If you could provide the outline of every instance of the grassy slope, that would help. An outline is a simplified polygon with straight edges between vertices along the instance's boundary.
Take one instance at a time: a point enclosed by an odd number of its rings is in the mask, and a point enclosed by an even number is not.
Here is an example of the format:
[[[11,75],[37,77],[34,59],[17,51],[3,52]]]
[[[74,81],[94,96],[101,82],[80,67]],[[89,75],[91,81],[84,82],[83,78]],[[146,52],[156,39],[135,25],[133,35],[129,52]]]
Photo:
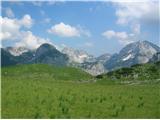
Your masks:
[[[40,79],[44,80],[44,79],[48,80],[49,79],[53,80],[70,81],[75,80],[79,81],[88,80],[92,80],[92,76],[87,73],[82,71],[79,69],[74,68],[70,67],[59,67],[51,65],[39,64],[31,64],[27,65],[19,65],[15,66],[7,67],[2,68],[2,76],[6,77],[7,78],[17,79],[32,80],[36,79],[40,80]]]
[[[159,62],[153,63],[142,64],[140,65],[135,65],[129,68],[123,68],[110,72],[106,74],[97,76],[97,78],[104,79],[104,80],[108,79],[117,80],[124,80],[122,81],[128,80],[132,81],[136,80],[143,81],[150,80],[154,81],[158,79],[160,79],[160,60]]]
[[[159,84],[143,85],[115,85],[101,84],[90,82],[91,83],[80,82],[78,81],[90,80],[94,79],[86,73],[76,69],[72,68],[61,68],[45,65],[39,64],[41,65],[28,65],[18,66],[12,67],[2,68],[2,118],[160,118],[160,110],[159,112],[160,104],[160,93],[159,95],[160,86]]]

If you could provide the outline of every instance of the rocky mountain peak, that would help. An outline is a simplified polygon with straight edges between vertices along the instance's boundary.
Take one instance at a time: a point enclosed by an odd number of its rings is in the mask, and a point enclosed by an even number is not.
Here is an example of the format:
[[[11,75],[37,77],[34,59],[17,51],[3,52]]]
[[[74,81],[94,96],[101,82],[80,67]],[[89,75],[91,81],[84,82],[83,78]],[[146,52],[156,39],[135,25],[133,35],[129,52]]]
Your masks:
[[[43,44],[36,50],[35,57],[34,57],[32,62],[35,63],[39,63],[52,64],[60,66],[63,65],[67,65],[68,59],[67,55],[66,55],[62,53],[58,50],[53,45],[46,43],[44,44]]]
[[[21,54],[29,51],[30,50],[24,47],[8,47],[4,49],[9,52],[11,55],[16,56],[20,56]]]
[[[119,54],[113,56],[105,63],[105,67],[110,70],[115,69],[122,67],[128,67],[135,64],[140,64],[149,62],[152,57],[158,52],[160,51],[160,48],[152,43],[147,41],[140,41],[136,42],[129,44],[122,49],[119,53]]]
[[[91,55],[90,55],[86,52],[82,50],[77,50],[69,47],[65,47],[62,51],[62,53],[67,54],[70,60],[70,62],[81,63],[86,62],[84,61],[89,61],[95,58]]]

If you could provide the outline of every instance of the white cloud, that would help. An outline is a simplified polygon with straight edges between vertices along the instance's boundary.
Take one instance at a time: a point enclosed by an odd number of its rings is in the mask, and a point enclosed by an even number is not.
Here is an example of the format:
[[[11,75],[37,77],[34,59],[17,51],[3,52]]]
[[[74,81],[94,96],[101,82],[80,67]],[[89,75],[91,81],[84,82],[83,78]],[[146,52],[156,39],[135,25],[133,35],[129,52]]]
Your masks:
[[[159,13],[158,5],[159,7],[158,1],[148,0],[144,0],[140,1],[136,0],[126,0],[128,1],[122,0],[119,1],[115,0],[111,0],[115,6],[116,8],[116,13],[115,13],[117,17],[117,24],[125,26],[129,26],[132,32],[131,33],[123,32],[116,32],[112,30],[109,30],[103,33],[102,35],[106,37],[108,39],[115,39],[119,41],[119,42],[123,44],[127,44],[132,42],[138,40],[142,35],[141,30],[141,26],[146,25],[159,25],[159,16],[158,11]],[[141,34],[141,36],[140,37],[140,32]]]
[[[1,40],[13,40],[18,39],[21,33],[20,34],[20,29],[23,27],[30,28],[32,26],[33,22],[32,17],[31,19],[30,15],[26,14],[28,15],[23,15],[25,16],[21,19],[11,19],[7,17],[0,17],[1,27]]]
[[[15,16],[11,8],[6,8],[5,12],[7,16],[7,17],[12,18]]]
[[[85,36],[90,37],[91,35],[90,31],[79,25],[76,26],[76,27],[66,24],[65,24],[62,22],[53,26],[48,30],[47,29],[48,32],[53,34],[56,35],[64,37],[80,37],[81,35]]]
[[[118,42],[125,45],[130,43],[134,41],[135,40],[133,40],[135,35],[133,34],[128,34],[125,32],[118,32],[111,30],[107,30],[109,31],[105,31],[105,32],[101,34],[108,39],[114,39],[118,40]]]
[[[25,31],[21,32],[21,37],[20,38],[21,40],[14,44],[17,46],[23,46],[29,48],[29,49],[33,49],[38,48],[41,44],[46,43],[50,43],[51,45],[51,43],[49,39],[45,39],[34,35],[33,34],[31,31]]]
[[[120,24],[125,25],[129,23],[136,22],[134,21],[139,22],[146,22],[152,24],[159,21],[159,6],[158,1],[154,1],[150,0],[151,1],[147,0],[149,1],[132,2],[134,1],[126,2],[119,2],[115,3],[116,7],[116,15],[118,18],[117,23]]]
[[[27,15],[23,15],[25,16],[18,22],[25,27],[29,28],[32,27],[33,21],[30,15],[26,14]]]
[[[5,39],[5,41],[14,40],[15,42],[15,46],[22,46],[26,47],[30,49],[34,49],[38,47],[42,44],[44,43],[48,43],[52,44],[49,39],[45,39],[34,35],[31,31],[22,31],[21,28],[23,27],[30,28],[32,26],[33,22],[32,17],[31,19],[30,15],[24,15],[22,19],[12,19],[5,17],[4,18],[0,17],[1,27],[2,28],[0,34],[1,39],[0,37],[0,39],[4,41]]]
[[[18,19],[10,19],[6,17],[2,18],[3,17],[0,17],[1,27],[1,40],[7,40],[8,39],[13,40],[17,38],[19,34],[19,30],[21,26],[20,25],[17,20]]]
[[[125,32],[116,32],[116,37],[120,39],[121,40],[127,40],[128,38],[128,34]]]
[[[108,38],[109,39],[115,36],[116,33],[112,30],[107,30],[109,31],[105,31],[105,32],[101,34],[104,36]]]
[[[50,33],[52,33],[59,36],[68,37],[75,37],[80,36],[80,33],[76,27],[71,26],[67,24],[65,24],[62,22],[60,23],[55,25],[51,27],[52,28],[47,31]]]

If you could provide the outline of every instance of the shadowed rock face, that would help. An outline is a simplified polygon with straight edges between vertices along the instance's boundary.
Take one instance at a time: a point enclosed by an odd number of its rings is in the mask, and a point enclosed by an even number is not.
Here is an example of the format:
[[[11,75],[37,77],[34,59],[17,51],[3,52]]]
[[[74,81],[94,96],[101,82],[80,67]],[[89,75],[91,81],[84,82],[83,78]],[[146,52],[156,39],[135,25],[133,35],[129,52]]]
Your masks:
[[[157,53],[153,55],[153,56],[150,60],[149,62],[156,62],[160,61],[160,52],[157,52]]]
[[[17,62],[14,56],[9,53],[9,52],[2,48],[1,49],[1,64],[2,68],[4,66],[14,65],[18,63]]]
[[[53,46],[49,44],[42,44],[36,51],[35,55],[32,61],[34,63],[39,63],[52,64],[60,66],[67,65],[68,61],[68,59],[67,55],[64,54],[59,51]]]
[[[21,64],[25,64],[30,63],[30,62],[33,58],[35,55],[35,50],[31,50],[21,47],[15,47],[17,48],[12,47],[8,47],[4,49],[2,47],[1,51],[1,55],[3,62],[2,60],[2,65],[5,66],[12,65]],[[12,63],[14,64],[9,64]],[[4,60],[5,58],[5,62]]]

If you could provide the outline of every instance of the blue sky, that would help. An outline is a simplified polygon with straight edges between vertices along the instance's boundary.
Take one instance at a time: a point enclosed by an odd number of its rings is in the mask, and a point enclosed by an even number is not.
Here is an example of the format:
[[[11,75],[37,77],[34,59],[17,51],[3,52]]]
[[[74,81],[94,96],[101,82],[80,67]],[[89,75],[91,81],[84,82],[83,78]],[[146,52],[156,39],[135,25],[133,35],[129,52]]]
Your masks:
[[[110,53],[112,54],[119,51],[121,48],[130,43],[140,40],[147,40],[159,45],[159,18],[158,14],[159,10],[158,1],[132,2],[101,2],[76,2],[72,1],[68,2],[67,1],[63,2],[35,2],[29,1],[31,2],[2,2],[2,12],[1,16],[2,22],[2,46],[25,46],[34,49],[43,43],[46,42],[53,44],[59,48],[66,46],[87,51],[87,52],[96,56],[106,53]]]

